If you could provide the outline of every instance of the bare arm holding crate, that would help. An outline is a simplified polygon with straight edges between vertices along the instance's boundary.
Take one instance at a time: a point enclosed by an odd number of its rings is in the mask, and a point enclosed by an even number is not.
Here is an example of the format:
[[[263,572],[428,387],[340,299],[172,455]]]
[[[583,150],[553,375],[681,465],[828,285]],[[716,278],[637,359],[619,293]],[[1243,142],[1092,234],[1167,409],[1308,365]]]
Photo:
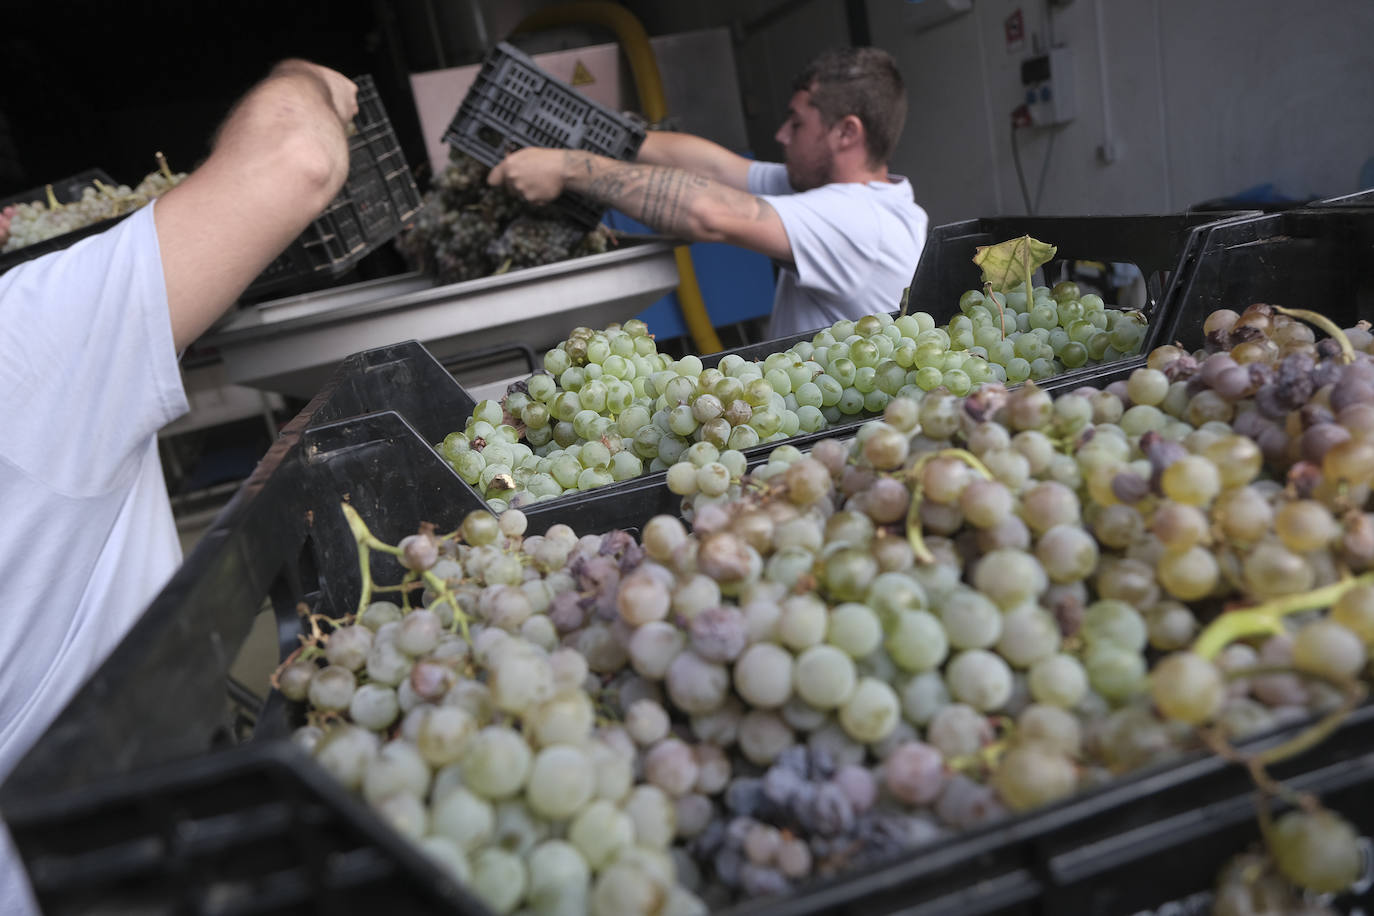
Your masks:
[[[336,71],[294,59],[281,64],[239,102],[220,129],[208,161],[157,202],[155,218],[174,336],[179,349],[188,345],[207,329],[280,252],[287,247],[334,198],[347,176],[350,165],[345,127],[357,112],[356,86]]]
[[[649,131],[638,152],[637,159],[641,164],[677,168],[700,175],[737,190],[746,191],[749,168],[751,160],[707,139],[686,133],[662,131]]]
[[[566,190],[584,194],[628,214],[656,230],[694,241],[725,242],[754,250],[785,264],[793,260],[787,232],[773,207],[762,198],[686,169],[624,162],[579,151],[529,148],[511,154],[491,171],[487,181],[492,184],[503,184],[533,203],[548,203]]]

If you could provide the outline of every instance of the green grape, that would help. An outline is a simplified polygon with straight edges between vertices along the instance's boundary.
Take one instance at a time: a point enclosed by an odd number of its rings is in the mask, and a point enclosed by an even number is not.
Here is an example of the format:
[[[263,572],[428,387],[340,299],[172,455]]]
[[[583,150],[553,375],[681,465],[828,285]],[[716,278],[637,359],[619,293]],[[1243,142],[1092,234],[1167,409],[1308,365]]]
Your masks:
[[[1055,328],[1059,326],[1059,317],[1057,311],[1052,307],[1036,307],[1031,310],[1029,321],[1030,327],[1045,329]]]
[[[583,384],[578,390],[578,399],[583,409],[599,413],[606,409],[607,397],[607,387],[601,380],[591,380]]]
[[[928,367],[922,369],[917,372],[916,385],[924,391],[930,391],[943,384],[943,374],[938,368],[932,367]]]
[[[1226,695],[1226,685],[1221,672],[1216,665],[1190,652],[1179,652],[1168,656],[1157,663],[1149,678],[1151,693],[1157,707],[1166,717],[1192,725],[1202,725],[1211,720],[1220,710]]]
[[[962,397],[968,394],[972,387],[973,383],[968,374],[961,369],[951,369],[943,373],[942,382],[954,395]]]
[[[1088,350],[1082,343],[1075,341],[1070,341],[1063,346],[1058,355],[1063,364],[1069,368],[1078,368],[1084,366],[1088,360]]]
[[[764,379],[774,392],[780,395],[785,395],[791,392],[792,384],[790,376],[784,370],[776,368],[765,372]]]
[[[853,385],[856,377],[858,368],[853,361],[845,357],[831,360],[828,375],[843,388],[849,387]]]
[[[568,353],[561,349],[553,349],[546,353],[544,359],[544,369],[554,376],[561,376],[572,364]]]
[[[876,371],[875,378],[875,388],[889,395],[895,395],[906,381],[906,371],[894,361],[888,360],[880,364]]]
[[[589,377],[586,367],[572,366],[559,377],[559,385],[565,390],[571,392],[576,392],[585,384]]]
[[[850,387],[844,390],[839,401],[836,406],[842,415],[851,416],[859,414],[863,409],[864,395],[854,388]]]
[[[727,376],[718,381],[710,390],[724,405],[743,398],[744,386],[737,378]]]
[[[857,390],[862,394],[866,394],[876,389],[877,385],[877,371],[872,367],[862,367],[857,370],[853,386]]]
[[[1296,810],[1285,813],[1274,822],[1270,849],[1281,873],[1297,885],[1317,893],[1336,893],[1346,890],[1357,881],[1365,864],[1356,832],[1347,821],[1327,809],[1312,811]]]
[[[756,378],[750,380],[746,386],[744,399],[750,407],[756,409],[769,405],[775,392],[771,384],[763,378]]]
[[[1016,358],[1014,340],[1004,339],[998,343],[988,348],[988,356],[989,360],[1006,368],[1012,360]]]
[[[824,399],[820,386],[811,381],[805,381],[795,391],[795,395],[798,406],[807,406],[818,408],[823,405]],[[903,380],[906,374],[902,373]]]

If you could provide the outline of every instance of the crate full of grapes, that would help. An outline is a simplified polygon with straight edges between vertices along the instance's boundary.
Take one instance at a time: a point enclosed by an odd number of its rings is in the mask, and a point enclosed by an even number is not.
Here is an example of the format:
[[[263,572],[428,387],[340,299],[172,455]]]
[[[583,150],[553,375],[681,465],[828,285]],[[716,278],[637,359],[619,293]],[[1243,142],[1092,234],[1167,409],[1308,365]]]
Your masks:
[[[101,169],[91,169],[38,188],[0,200],[0,209],[14,206],[9,237],[0,250],[0,274],[27,261],[65,248],[86,237],[106,230],[178,182],[185,175],[173,172],[159,153],[159,168],[148,175],[134,188],[119,184]]]
[[[670,484],[683,495],[702,490],[707,497],[722,498],[729,481],[716,458],[731,452],[753,462],[781,441],[801,446],[827,434],[852,431],[899,396],[941,390],[962,397],[984,381],[1016,386],[1029,378],[1047,390],[1071,390],[1157,341],[1168,321],[1162,299],[1202,219],[1188,216],[982,219],[934,229],[914,279],[906,309],[717,354],[670,358],[637,320],[600,330],[581,328],[545,355],[543,370],[518,383],[500,400],[475,404],[461,424],[454,417],[472,400],[446,380],[423,382],[423,399],[386,373],[372,373],[366,390],[351,385],[326,412],[331,417],[396,408],[495,509],[573,498],[587,490],[665,476],[673,465],[713,466],[695,481],[681,466]],[[1137,309],[1115,307],[1071,280],[1034,288],[1030,302],[1023,292],[990,290],[976,252],[1019,251],[1017,237],[1033,233],[1058,245],[1039,271],[1045,277],[1086,259],[1127,261],[1139,268],[1144,298]],[[1019,269],[999,281],[1007,289],[1023,282]]]
[[[822,439],[806,453],[781,443],[726,502],[694,499],[692,524],[657,508],[612,522],[570,505],[494,514],[449,498],[453,473],[391,412],[313,425],[327,390],[300,415],[142,619],[0,788],[0,808],[46,911],[72,913],[91,906],[270,913],[284,910],[696,914],[1059,912],[1133,913],[1203,894],[1260,895],[1291,911],[1308,891],[1351,905],[1369,888],[1359,837],[1374,830],[1374,708],[1364,703],[1374,619],[1374,538],[1346,538],[1327,505],[1366,491],[1374,466],[1358,460],[1362,443],[1334,444],[1321,473],[1348,486],[1284,492],[1285,459],[1157,394],[1191,364],[1168,346],[1104,389],[894,399],[850,440]],[[231,689],[227,670],[267,598],[277,619],[279,665],[260,704]],[[1339,353],[1319,352],[1315,370],[1368,386],[1373,342],[1338,333]],[[1291,318],[1264,306],[1235,321],[1289,339]],[[1229,506],[1213,536],[1203,512]],[[227,696],[247,709],[226,723]]]

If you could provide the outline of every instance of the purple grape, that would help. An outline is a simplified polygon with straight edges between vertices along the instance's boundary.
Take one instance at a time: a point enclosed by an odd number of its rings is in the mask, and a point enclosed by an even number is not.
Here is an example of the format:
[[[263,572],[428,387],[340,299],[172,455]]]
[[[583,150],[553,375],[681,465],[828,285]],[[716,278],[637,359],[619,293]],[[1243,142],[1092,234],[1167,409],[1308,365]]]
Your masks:
[[[909,805],[927,805],[940,794],[946,779],[943,756],[936,747],[917,741],[910,741],[896,748],[884,763],[885,784],[889,792],[899,800]]]
[[[727,886],[734,887],[738,886],[740,882],[742,867],[744,863],[742,852],[736,847],[724,845],[715,854],[712,859],[712,865],[718,879]]]
[[[732,662],[745,648],[748,638],[743,616],[738,609],[731,607],[715,607],[702,610],[690,622],[690,638],[692,647],[701,657],[714,662]]]
[[[763,781],[757,778],[749,777],[739,777],[730,783],[725,792],[725,805],[730,812],[736,815],[746,817],[753,816],[764,800]]]
[[[790,771],[799,776],[804,777],[809,776],[809,759],[808,748],[803,745],[794,745],[781,752],[773,762],[772,768],[779,768]]]
[[[845,793],[856,813],[862,814],[870,809],[877,798],[878,786],[871,770],[859,765],[847,765],[838,769],[832,780]]]
[[[1290,410],[1279,394],[1277,383],[1271,383],[1263,386],[1256,391],[1254,398],[1257,411],[1270,420],[1279,420],[1284,418]]]
[[[787,767],[774,766],[769,769],[762,780],[762,795],[775,806],[785,809],[793,804],[794,799],[808,789],[809,783],[805,775]]]
[[[739,883],[742,891],[749,896],[773,896],[787,893],[791,888],[790,882],[775,868],[758,866],[751,863],[743,863],[739,869]]]
[[[969,779],[961,775],[954,775],[946,784],[935,804],[935,812],[944,823],[957,829],[967,830],[995,820],[1005,815],[1007,811],[992,788]]]
[[[795,809],[803,826],[815,833],[830,835],[841,835],[851,832],[855,819],[854,808],[844,790],[834,783],[824,783],[819,785],[809,799],[793,796],[797,803]]]

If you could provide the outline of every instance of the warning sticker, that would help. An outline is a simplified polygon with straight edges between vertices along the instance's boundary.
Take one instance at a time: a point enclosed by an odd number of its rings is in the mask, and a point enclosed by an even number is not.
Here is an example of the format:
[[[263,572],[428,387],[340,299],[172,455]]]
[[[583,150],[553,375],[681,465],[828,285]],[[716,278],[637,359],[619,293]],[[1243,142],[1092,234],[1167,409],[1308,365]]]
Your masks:
[[[596,80],[581,60],[577,60],[574,65],[571,81],[572,86],[579,86],[593,84]]]

